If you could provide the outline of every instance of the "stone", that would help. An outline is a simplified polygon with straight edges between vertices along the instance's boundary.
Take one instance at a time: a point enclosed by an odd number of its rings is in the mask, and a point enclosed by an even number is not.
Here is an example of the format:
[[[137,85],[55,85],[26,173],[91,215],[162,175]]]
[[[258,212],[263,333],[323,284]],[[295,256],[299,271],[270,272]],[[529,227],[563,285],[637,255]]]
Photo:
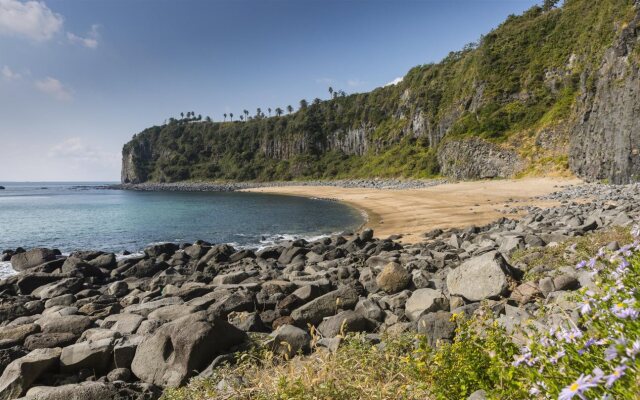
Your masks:
[[[447,287],[451,295],[459,295],[469,301],[480,301],[486,299],[490,299],[497,298],[506,293],[508,286],[508,277],[510,274],[508,265],[501,255],[497,251],[492,251],[466,261],[447,275],[446,280]]]
[[[158,244],[152,245],[144,249],[144,253],[149,257],[158,257],[164,254],[171,255],[176,252],[179,248],[179,246],[173,243],[162,243]]]
[[[17,271],[24,271],[38,266],[46,262],[56,260],[56,251],[44,248],[35,248],[25,252],[16,254],[11,257],[12,268]]]
[[[78,292],[82,287],[82,280],[77,278],[67,278],[41,286],[32,291],[32,295],[41,299],[49,299],[63,295],[68,294],[74,294]]]
[[[326,338],[332,338],[338,335],[342,335],[351,332],[361,332],[368,331],[370,326],[366,318],[356,312],[351,310],[347,310],[339,313],[336,315],[325,319],[318,327],[318,331]]]
[[[339,309],[351,309],[357,304],[359,297],[358,292],[353,288],[348,286],[344,286],[336,290],[323,295],[296,309],[291,313],[291,317],[298,323],[317,325],[321,322],[323,318],[336,314]]]
[[[411,275],[400,264],[393,262],[387,263],[376,279],[376,283],[379,288],[389,294],[394,294],[406,288],[411,281]]]
[[[26,396],[20,400],[124,400],[129,397],[119,395],[118,387],[102,382],[90,382],[92,381],[73,384],[69,384],[53,387],[38,386],[33,388],[28,391]]]
[[[216,285],[231,284],[236,284],[241,282],[248,278],[250,275],[243,271],[237,271],[239,272],[234,272],[226,274],[219,275],[213,278],[212,284]]]
[[[111,382],[118,381],[125,381],[125,382],[130,380],[132,374],[130,369],[126,368],[116,368],[108,373],[107,376],[107,381]]]
[[[18,346],[11,347],[0,349],[0,376],[9,364],[15,360],[24,356],[28,353],[22,346]]]
[[[24,342],[24,347],[28,350],[33,350],[43,348],[47,348],[64,347],[73,343],[79,336],[72,333],[37,333],[26,338]]]
[[[90,341],[82,342],[63,348],[60,357],[61,371],[69,373],[79,371],[85,368],[100,373],[105,372],[109,366],[112,358],[113,346],[113,339],[106,338],[94,341]]]
[[[509,298],[515,301],[522,305],[532,302],[543,297],[542,292],[537,285],[533,282],[524,282],[515,288],[511,294]]]
[[[128,294],[129,292],[129,288],[127,283],[123,281],[118,281],[113,283],[108,287],[107,292],[109,294],[116,297],[122,297]]]
[[[414,291],[405,303],[405,316],[411,321],[416,321],[424,314],[440,310],[449,311],[449,302],[442,292],[434,289],[425,288]]]
[[[41,320],[38,320],[38,324],[40,324],[44,333],[71,333],[78,336],[92,325],[91,319],[87,316],[75,315],[57,316],[54,315],[42,318]]]
[[[580,288],[580,284],[578,280],[575,276],[567,274],[563,274],[553,278],[554,291],[571,290],[575,290]]]
[[[554,287],[553,279],[549,277],[544,277],[538,282],[538,286],[542,293],[546,296],[555,290],[555,285]]]
[[[72,294],[65,294],[60,296],[48,299],[45,303],[45,308],[50,308],[54,306],[69,306],[73,304],[76,300],[75,296]]]
[[[0,400],[7,400],[17,398],[24,394],[34,381],[35,381],[45,372],[56,367],[60,358],[61,348],[54,348],[52,349],[40,349],[34,350],[25,356],[11,362],[5,369],[0,379]]]
[[[33,324],[24,324],[24,325],[5,327],[0,327],[0,341],[13,341],[18,342],[15,344],[22,344],[27,337],[32,334],[40,332],[40,326]]]
[[[198,315],[191,315],[163,325],[150,337],[143,341],[138,347],[131,366],[132,371],[140,380],[163,387],[176,387],[183,384],[198,371],[204,369],[215,356],[227,352],[229,348],[244,341],[247,335],[226,321],[218,320],[211,323],[203,319]]]
[[[384,321],[385,315],[383,311],[378,304],[374,300],[370,299],[361,299],[355,307],[354,311],[361,315],[363,317],[371,321],[375,321],[380,322]]]
[[[474,392],[466,399],[468,400],[487,400],[487,396],[486,391],[481,389]]]
[[[455,331],[457,327],[456,323],[452,321],[452,314],[445,311],[440,311],[421,316],[417,323],[417,329],[418,333],[424,334],[429,345],[435,348],[439,341],[451,342],[455,335]]]
[[[268,331],[264,325],[258,313],[256,312],[233,312],[228,315],[228,322],[235,326],[237,328],[243,331],[248,332],[261,332]]]
[[[182,304],[178,304],[176,305],[171,305],[162,307],[155,310],[150,313],[147,317],[149,319],[156,319],[165,322],[172,321],[198,311],[198,307],[193,306],[189,306]]]
[[[146,317],[153,311],[162,307],[166,306],[179,304],[183,304],[185,302],[183,300],[177,297],[167,297],[169,298],[164,298],[139,304],[130,305],[124,308],[123,312],[137,314]]]
[[[140,316],[140,315],[128,313],[122,313],[118,314],[111,315],[104,319],[101,325],[102,328],[109,329],[119,332],[122,334],[131,334],[135,333],[140,326],[145,317]]]
[[[271,340],[271,347],[274,353],[282,355],[289,358],[294,356],[300,352],[304,354],[310,351],[311,336],[305,331],[297,327],[290,325],[282,325],[270,334]]]

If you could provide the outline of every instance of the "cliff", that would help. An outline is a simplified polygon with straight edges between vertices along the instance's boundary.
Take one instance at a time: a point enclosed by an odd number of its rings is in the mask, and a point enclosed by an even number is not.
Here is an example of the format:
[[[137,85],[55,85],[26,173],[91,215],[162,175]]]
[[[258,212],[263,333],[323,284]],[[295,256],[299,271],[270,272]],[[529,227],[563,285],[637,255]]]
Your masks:
[[[123,149],[122,181],[129,184],[150,181],[167,182],[194,179],[262,180],[321,179],[356,177],[427,177],[440,174],[462,179],[485,177],[507,177],[531,172],[544,173],[550,169],[568,169],[588,180],[607,180],[617,183],[636,181],[640,176],[640,85],[639,4],[629,0],[566,0],[561,8],[534,7],[520,16],[511,16],[495,30],[438,63],[419,66],[411,69],[400,83],[364,93],[336,97],[326,101],[316,100],[288,115],[269,118],[257,117],[245,122],[201,122],[182,120],[150,128],[136,135]]]

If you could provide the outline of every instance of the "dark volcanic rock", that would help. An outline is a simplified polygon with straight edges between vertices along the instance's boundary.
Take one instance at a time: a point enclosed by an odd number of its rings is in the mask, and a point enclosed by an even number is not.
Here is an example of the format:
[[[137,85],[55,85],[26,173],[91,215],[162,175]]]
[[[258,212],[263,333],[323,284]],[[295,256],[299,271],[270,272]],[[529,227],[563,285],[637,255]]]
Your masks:
[[[17,271],[23,271],[40,265],[46,262],[56,260],[56,251],[44,248],[36,248],[25,252],[16,254],[11,257],[11,263],[13,268]]]

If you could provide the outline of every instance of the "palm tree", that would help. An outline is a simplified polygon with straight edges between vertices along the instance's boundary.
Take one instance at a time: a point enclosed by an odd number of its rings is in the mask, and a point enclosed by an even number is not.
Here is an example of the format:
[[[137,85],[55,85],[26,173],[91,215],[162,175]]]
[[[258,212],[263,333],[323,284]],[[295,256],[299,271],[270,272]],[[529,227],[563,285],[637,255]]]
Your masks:
[[[262,113],[261,108],[257,108],[256,115],[257,118],[261,118],[260,117]]]
[[[330,86],[328,89],[329,92],[331,97],[333,96],[333,92],[334,92],[333,88]]]
[[[239,115],[241,116],[239,117],[242,122],[244,119],[243,115]]]
[[[245,117],[248,121],[249,117],[249,111],[245,109],[246,110],[243,110],[244,115],[245,113]]]
[[[182,112],[180,114],[182,119],[183,117],[184,119],[184,112]]]
[[[224,121],[226,121],[227,115],[227,113],[222,114],[224,115]]]
[[[283,114],[283,110],[282,109],[278,107],[278,108],[275,109],[275,112],[278,117],[282,115]]]
[[[230,119],[232,122],[233,120],[233,113],[229,113]]]
[[[288,105],[287,108],[288,113],[291,114],[293,111],[293,107],[290,105]]]
[[[210,122],[208,123],[212,122],[212,120],[210,116],[206,116],[205,120],[207,121],[205,122]]]
[[[272,109],[270,108],[268,108],[268,113],[270,117],[271,115]]]
[[[202,116],[200,113],[197,117],[197,120],[200,121],[202,120]]]
[[[303,100],[300,100],[300,109],[306,109],[308,105],[308,103],[305,99],[301,99]]]

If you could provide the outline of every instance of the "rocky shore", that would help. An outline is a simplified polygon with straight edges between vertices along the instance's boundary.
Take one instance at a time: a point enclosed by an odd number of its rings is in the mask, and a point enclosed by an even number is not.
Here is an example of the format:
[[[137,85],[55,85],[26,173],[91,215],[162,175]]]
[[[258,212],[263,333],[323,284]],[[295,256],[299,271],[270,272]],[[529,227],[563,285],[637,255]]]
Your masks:
[[[540,304],[554,305],[553,311],[536,320],[540,327],[549,328],[570,317],[577,321],[577,305],[571,299],[572,290],[592,285],[593,275],[569,265],[562,267],[530,264],[526,258],[515,263],[514,253],[520,250],[553,247],[569,239],[616,226],[631,226],[640,216],[640,186],[583,185],[546,196],[561,203],[555,208],[526,207],[527,214],[520,220],[501,218],[488,225],[426,232],[422,243],[403,245],[391,239],[376,239],[371,229],[350,237],[334,236],[313,242],[293,241],[258,250],[238,250],[226,244],[192,243],[154,245],[144,249],[143,255],[117,260],[115,255],[98,251],[77,251],[65,257],[53,249],[5,249],[2,260],[9,260],[18,274],[0,282],[0,399],[156,399],[164,388],[183,385],[194,375],[206,376],[224,362],[232,362],[234,354],[257,342],[287,356],[311,351],[310,325],[317,326],[318,346],[336,349],[341,343],[340,333],[368,332],[367,339],[376,344],[387,334],[415,331],[425,334],[431,344],[454,338],[456,325],[451,318],[453,313],[475,314],[481,303],[490,305],[496,320],[510,330],[534,316]],[[616,249],[614,241],[607,246]]]
[[[135,184],[123,184],[113,185],[108,188],[116,189],[146,191],[169,191],[192,192],[229,192],[233,191],[257,188],[298,186],[318,186],[348,188],[358,188],[390,190],[415,189],[425,188],[447,183],[445,179],[419,180],[379,179],[350,179],[348,180],[316,181],[292,181],[270,182],[193,182],[157,183],[150,182]]]

